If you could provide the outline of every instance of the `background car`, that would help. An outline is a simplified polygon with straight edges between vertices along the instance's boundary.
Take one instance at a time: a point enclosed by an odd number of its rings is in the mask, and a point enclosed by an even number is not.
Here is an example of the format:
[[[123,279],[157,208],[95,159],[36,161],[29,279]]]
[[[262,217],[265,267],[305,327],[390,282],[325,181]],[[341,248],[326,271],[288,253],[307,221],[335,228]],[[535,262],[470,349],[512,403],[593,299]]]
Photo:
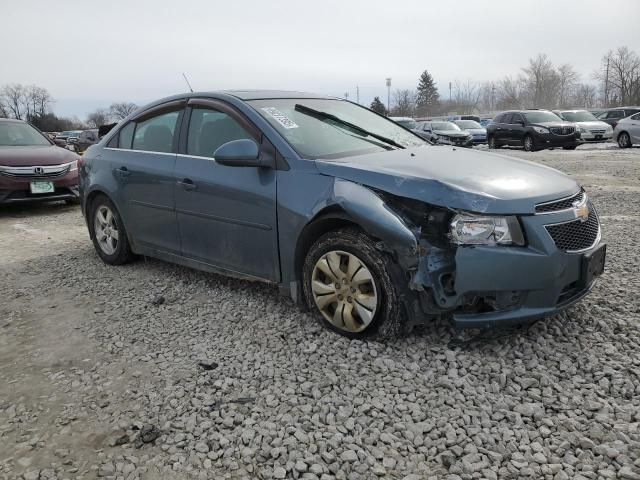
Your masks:
[[[99,141],[98,134],[98,129],[91,129],[82,131],[76,136],[69,136],[67,140],[67,145],[73,147],[73,150],[79,153],[84,151],[90,146],[98,142]]]
[[[457,120],[452,123],[454,123],[464,131],[465,131],[472,135],[474,145],[479,144],[483,144],[487,142],[487,137],[486,128],[482,127],[479,123],[473,120]]]
[[[417,123],[413,118],[407,117],[389,117],[389,119],[390,119],[406,128],[410,129],[411,130],[415,129]]]
[[[479,123],[484,128],[485,128],[491,123],[492,119],[490,118],[482,118]]]
[[[553,112],[561,118],[566,121],[574,123],[578,126],[582,141],[594,143],[610,141],[613,136],[613,128],[608,124],[596,118],[593,114],[586,110],[554,110]]]
[[[597,117],[598,119],[603,121],[615,128],[618,122],[623,119],[640,112],[640,107],[616,107],[618,108],[613,108],[602,111]]]
[[[496,116],[487,128],[487,133],[489,148],[499,148],[505,145],[523,147],[525,151],[533,151],[545,148],[561,147],[565,149],[575,149],[580,143],[580,134],[576,126],[572,123],[564,121],[551,111],[543,110],[519,110],[503,112]]]
[[[79,197],[78,184],[78,156],[70,151],[57,146],[45,135],[29,124],[20,120],[0,119],[0,204],[41,201],[64,200],[69,203],[77,201]]]
[[[71,137],[77,137],[81,132],[81,130],[70,130],[68,131],[63,131],[57,134],[54,139],[54,143],[59,146],[64,147],[68,144],[68,139]]]
[[[618,122],[613,133],[613,138],[621,148],[628,148],[635,144],[640,143],[640,113],[637,113],[629,117],[623,119]]]
[[[450,115],[446,117],[446,120],[449,121],[454,122],[458,120],[471,120],[479,123],[480,121],[480,117],[476,115],[467,114],[465,115]]]
[[[426,139],[437,144],[469,147],[473,147],[473,136],[469,133],[460,129],[455,123],[446,121],[425,121],[418,124],[414,130],[417,134]]]

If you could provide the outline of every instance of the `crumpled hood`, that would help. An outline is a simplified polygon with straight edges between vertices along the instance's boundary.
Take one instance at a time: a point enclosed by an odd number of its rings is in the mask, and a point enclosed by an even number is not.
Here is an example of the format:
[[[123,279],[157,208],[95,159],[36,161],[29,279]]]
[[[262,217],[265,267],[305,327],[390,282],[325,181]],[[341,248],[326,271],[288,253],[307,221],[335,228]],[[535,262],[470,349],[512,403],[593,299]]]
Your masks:
[[[0,165],[7,166],[37,166],[56,165],[70,162],[78,159],[78,156],[69,150],[57,146],[49,145],[41,146],[0,146]]]
[[[536,204],[569,196],[577,192],[580,187],[574,180],[555,169],[531,162],[497,154],[444,146],[436,147],[425,146],[350,157],[336,160],[315,160],[319,173],[340,178],[371,187],[396,195],[423,201],[434,205],[481,213],[508,214],[534,214]]]

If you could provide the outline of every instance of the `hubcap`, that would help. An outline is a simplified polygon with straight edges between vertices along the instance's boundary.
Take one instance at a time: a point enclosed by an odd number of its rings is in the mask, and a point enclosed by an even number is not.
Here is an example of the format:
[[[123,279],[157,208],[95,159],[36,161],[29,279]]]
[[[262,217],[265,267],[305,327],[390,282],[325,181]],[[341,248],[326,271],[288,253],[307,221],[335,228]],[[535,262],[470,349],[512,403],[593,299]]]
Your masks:
[[[331,251],[324,255],[316,262],[312,275],[312,292],[316,305],[326,320],[342,330],[356,333],[365,330],[374,318],[378,304],[377,292],[372,274],[362,261],[352,254],[342,251]]]
[[[119,238],[119,233],[115,219],[113,214],[109,207],[102,205],[97,209],[94,222],[96,238],[101,249],[105,254],[110,255],[114,254],[116,251]]]
[[[526,137],[528,138],[525,138],[525,146],[526,150],[532,150],[532,141],[530,137]]]

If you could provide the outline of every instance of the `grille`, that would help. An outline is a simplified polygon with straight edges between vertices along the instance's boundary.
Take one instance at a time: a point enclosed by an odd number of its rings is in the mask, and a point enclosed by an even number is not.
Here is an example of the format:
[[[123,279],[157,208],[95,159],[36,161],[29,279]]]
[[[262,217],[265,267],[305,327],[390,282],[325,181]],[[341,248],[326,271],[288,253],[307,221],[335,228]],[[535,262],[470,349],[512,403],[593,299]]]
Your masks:
[[[564,127],[550,127],[549,129],[553,134],[560,135],[566,135],[573,134],[574,132],[574,127],[566,126],[562,126]]]
[[[598,130],[590,130],[592,134],[598,135],[600,134],[604,134],[605,132],[605,130],[604,129],[600,129]]]
[[[70,170],[72,164],[64,164],[62,165],[35,167],[4,167],[6,166],[0,167],[0,175],[12,178],[31,180],[55,178],[65,176]],[[39,173],[36,173],[36,169],[39,169]]]
[[[598,241],[600,230],[599,222],[597,214],[593,206],[589,203],[589,215],[587,221],[584,222],[578,219],[570,222],[553,225],[549,225],[545,227],[551,237],[558,248],[566,252],[576,252],[588,249],[593,246]]]
[[[558,211],[565,210],[572,208],[575,202],[581,203],[583,201],[585,194],[582,190],[571,197],[550,202],[543,203],[536,205],[535,210],[536,213],[545,213]]]

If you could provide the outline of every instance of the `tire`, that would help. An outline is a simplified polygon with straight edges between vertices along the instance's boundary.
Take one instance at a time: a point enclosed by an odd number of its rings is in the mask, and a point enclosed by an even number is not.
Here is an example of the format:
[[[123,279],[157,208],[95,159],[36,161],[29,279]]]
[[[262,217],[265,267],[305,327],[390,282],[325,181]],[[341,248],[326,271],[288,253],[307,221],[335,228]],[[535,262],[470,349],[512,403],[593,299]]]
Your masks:
[[[617,142],[620,148],[630,148],[632,145],[629,134],[626,132],[622,132],[618,135]]]
[[[121,265],[129,262],[134,258],[134,254],[132,253],[125,228],[121,218],[113,203],[105,195],[99,195],[91,202],[88,226],[89,224],[90,235],[97,253],[104,262],[111,265]]]
[[[488,148],[491,149],[496,149],[500,148],[500,146],[496,141],[494,136],[490,136],[488,140]]]
[[[388,255],[380,251],[370,237],[357,228],[347,228],[329,232],[320,237],[308,251],[303,267],[303,288],[306,301],[309,308],[325,327],[349,338],[359,339],[376,337],[381,338],[392,338],[406,333],[406,312],[399,289],[392,279],[399,268]]]
[[[563,146],[562,148],[565,150],[574,150],[578,147],[574,145],[575,146]]]
[[[532,152],[536,150],[535,142],[532,136],[528,134],[524,137],[523,144],[524,150],[528,152]]]

